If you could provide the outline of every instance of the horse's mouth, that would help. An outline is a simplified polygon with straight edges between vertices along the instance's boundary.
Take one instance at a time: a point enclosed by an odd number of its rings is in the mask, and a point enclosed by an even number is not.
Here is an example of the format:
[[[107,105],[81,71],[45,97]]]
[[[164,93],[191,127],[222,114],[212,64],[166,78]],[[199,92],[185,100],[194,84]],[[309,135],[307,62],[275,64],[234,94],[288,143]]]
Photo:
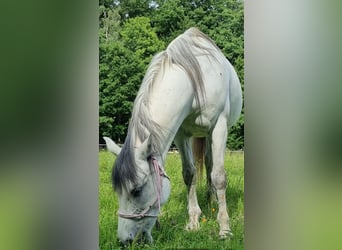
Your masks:
[[[150,233],[146,231],[142,231],[144,232],[137,233],[137,235],[133,238],[128,238],[128,239],[124,241],[120,241],[120,245],[125,248],[134,245],[140,245],[151,244],[153,241],[153,239]]]

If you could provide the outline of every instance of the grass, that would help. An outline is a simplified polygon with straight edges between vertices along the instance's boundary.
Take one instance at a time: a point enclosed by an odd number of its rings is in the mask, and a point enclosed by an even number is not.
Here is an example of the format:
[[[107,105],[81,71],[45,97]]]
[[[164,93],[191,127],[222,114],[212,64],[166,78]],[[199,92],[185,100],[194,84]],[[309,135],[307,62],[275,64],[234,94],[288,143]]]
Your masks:
[[[241,153],[226,153],[225,161],[225,165],[228,175],[227,202],[231,228],[235,236],[228,240],[220,240],[218,236],[219,229],[216,221],[217,211],[217,206],[216,202],[210,203],[206,198],[206,185],[205,176],[199,184],[197,189],[198,199],[202,212],[200,220],[201,229],[195,232],[189,232],[184,230],[185,226],[188,221],[187,202],[187,192],[182,178],[181,161],[178,154],[169,154],[167,158],[165,168],[167,173],[171,180],[172,189],[169,201],[162,207],[162,214],[159,219],[161,225],[159,229],[154,228],[151,233],[155,242],[151,245],[132,245],[130,249],[213,249],[237,250],[244,249],[244,155]],[[113,191],[110,177],[113,164],[115,157],[110,153],[104,151],[100,151],[99,156],[99,176],[100,180],[99,195],[100,250],[104,250],[121,249],[117,240],[117,219],[118,203],[116,195]]]

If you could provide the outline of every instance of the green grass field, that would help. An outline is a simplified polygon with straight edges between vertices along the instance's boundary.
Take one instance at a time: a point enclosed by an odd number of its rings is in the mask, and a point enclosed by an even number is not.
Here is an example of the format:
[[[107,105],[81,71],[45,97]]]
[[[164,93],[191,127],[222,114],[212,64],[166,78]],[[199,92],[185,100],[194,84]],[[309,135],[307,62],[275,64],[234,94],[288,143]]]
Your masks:
[[[159,229],[154,228],[151,233],[155,242],[151,245],[132,245],[129,249],[211,249],[215,250],[220,249],[229,249],[236,250],[244,249],[244,157],[243,153],[226,153],[225,161],[225,165],[228,175],[228,187],[226,193],[231,227],[235,237],[228,240],[220,240],[218,236],[218,225],[216,221],[217,211],[217,205],[214,201],[212,204],[206,199],[206,185],[205,176],[198,186],[197,191],[199,204],[202,210],[200,222],[201,226],[200,230],[193,232],[184,231],[188,218],[187,205],[187,196],[186,187],[183,182],[181,168],[181,161],[178,154],[169,154],[167,158],[165,168],[167,173],[171,180],[172,189],[169,201],[162,209],[162,213],[159,217],[160,225]],[[111,171],[115,158],[112,154],[104,151],[100,151],[99,156],[99,176],[100,180],[99,193],[99,204],[100,250],[121,249],[117,240],[117,219],[118,203],[116,195],[112,188],[111,181]]]

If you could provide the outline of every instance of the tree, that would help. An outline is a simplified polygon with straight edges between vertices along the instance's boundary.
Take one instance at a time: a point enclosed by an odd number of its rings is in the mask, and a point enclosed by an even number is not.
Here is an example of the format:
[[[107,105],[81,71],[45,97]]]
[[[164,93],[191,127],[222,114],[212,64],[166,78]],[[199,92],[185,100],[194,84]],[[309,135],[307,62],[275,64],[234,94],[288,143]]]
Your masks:
[[[164,43],[159,39],[156,33],[154,28],[151,27],[151,23],[149,17],[135,17],[137,18],[132,18],[125,22],[121,32],[120,32],[123,43],[125,47],[134,52],[136,56],[140,59],[143,64],[147,67],[153,55],[160,51],[164,49],[165,47]]]
[[[158,34],[158,37],[168,43],[174,38],[183,32],[186,28],[187,18],[186,11],[182,4],[183,0],[173,0],[171,1],[165,1],[160,3],[161,6],[154,11],[152,17],[152,23],[156,29],[156,33]]]
[[[115,36],[110,33],[110,39],[100,39],[99,57],[100,65],[99,71],[100,75],[100,101],[99,105],[100,119],[100,138],[103,136],[108,136],[119,142],[124,140],[128,126],[129,119],[131,115],[134,100],[143,78],[147,67],[153,55],[164,48],[164,43],[160,41],[150,24],[149,18],[143,17],[137,17],[125,21],[124,25],[115,31],[119,34]],[[105,29],[101,32],[105,32]]]
[[[126,133],[134,99],[138,90],[140,78],[142,78],[143,66],[136,57],[133,52],[124,47],[120,42],[114,42],[100,45],[100,101],[99,105],[100,119],[100,135],[111,137],[118,141],[123,141]]]
[[[128,19],[132,18],[146,16],[144,17],[149,17],[150,14],[153,10],[155,8],[154,1],[148,0],[122,0],[117,2],[121,9],[121,14],[123,19]]]
[[[99,32],[99,37],[100,43],[108,43],[109,41],[118,40],[119,36],[120,23],[121,19],[119,13],[119,8],[114,9],[108,8],[107,8],[103,5],[102,4],[99,8],[100,23]]]

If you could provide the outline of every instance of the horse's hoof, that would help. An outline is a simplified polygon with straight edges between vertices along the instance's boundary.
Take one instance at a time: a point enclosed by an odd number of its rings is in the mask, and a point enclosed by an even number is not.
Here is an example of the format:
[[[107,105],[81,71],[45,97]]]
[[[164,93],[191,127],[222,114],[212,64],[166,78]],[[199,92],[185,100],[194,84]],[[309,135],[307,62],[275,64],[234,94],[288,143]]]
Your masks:
[[[224,230],[220,231],[219,235],[220,239],[229,239],[233,237],[234,236],[232,232],[230,231],[232,230]]]
[[[188,231],[195,231],[199,230],[200,226],[199,222],[194,222],[196,223],[192,222],[190,222],[186,225],[185,229]]]

